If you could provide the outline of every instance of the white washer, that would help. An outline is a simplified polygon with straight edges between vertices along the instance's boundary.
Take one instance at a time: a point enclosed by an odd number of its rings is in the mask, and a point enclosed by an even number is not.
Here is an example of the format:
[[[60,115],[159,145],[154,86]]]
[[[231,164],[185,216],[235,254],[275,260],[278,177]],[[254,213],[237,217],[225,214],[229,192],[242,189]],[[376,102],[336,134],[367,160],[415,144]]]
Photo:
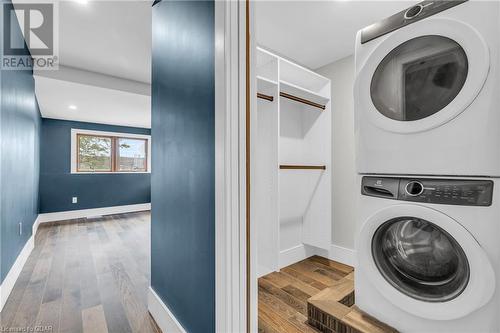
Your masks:
[[[500,110],[500,1],[455,1],[425,1],[358,32],[356,42],[356,76],[354,92],[357,148],[357,168],[360,173],[491,176],[500,176]]]
[[[358,262],[356,268],[355,291],[357,305],[363,310],[404,333],[458,333],[496,333],[500,332],[500,181],[483,178],[404,178],[385,176],[359,176],[361,187],[359,206],[359,231],[356,243]]]

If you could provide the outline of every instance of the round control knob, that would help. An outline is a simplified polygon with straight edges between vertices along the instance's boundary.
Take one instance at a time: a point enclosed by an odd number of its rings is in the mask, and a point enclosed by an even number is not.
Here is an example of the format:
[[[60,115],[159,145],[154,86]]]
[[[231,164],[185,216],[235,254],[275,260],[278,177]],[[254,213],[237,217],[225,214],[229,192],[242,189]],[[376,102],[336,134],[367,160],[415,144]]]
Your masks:
[[[424,187],[422,183],[418,181],[411,181],[409,182],[408,182],[405,188],[406,193],[411,196],[416,196],[420,195],[424,191]]]
[[[417,5],[410,8],[405,12],[404,17],[406,19],[412,19],[417,16],[422,12],[423,8],[423,6],[421,5]]]

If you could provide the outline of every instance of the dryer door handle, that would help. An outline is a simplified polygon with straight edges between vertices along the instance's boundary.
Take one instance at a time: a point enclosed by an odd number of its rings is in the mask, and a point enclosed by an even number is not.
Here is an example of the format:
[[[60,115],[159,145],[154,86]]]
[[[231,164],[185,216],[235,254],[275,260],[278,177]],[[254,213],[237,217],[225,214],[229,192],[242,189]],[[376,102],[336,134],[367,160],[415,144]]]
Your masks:
[[[364,193],[363,194],[371,196],[380,197],[390,198],[395,199],[397,198],[397,193],[395,194],[385,188],[383,188],[372,186],[364,186]]]

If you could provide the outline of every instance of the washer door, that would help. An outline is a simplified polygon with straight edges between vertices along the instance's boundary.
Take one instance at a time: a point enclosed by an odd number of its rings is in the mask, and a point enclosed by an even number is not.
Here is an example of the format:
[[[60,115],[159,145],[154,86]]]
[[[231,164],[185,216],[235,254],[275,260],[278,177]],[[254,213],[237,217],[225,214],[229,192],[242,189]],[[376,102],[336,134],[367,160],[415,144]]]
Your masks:
[[[358,248],[359,270],[368,275],[376,288],[392,303],[410,313],[426,318],[441,320],[448,320],[462,317],[486,304],[492,296],[495,290],[494,273],[490,263],[484,251],[470,233],[457,222],[446,215],[435,210],[418,205],[395,205],[379,211],[365,222],[358,239]]]
[[[433,18],[408,26],[389,35],[370,55],[357,76],[356,84],[357,98],[360,104],[361,117],[366,117],[377,126],[392,132],[409,133],[424,131],[441,125],[452,119],[467,108],[477,96],[483,86],[489,71],[489,50],[482,37],[472,27],[454,20],[439,18]]]

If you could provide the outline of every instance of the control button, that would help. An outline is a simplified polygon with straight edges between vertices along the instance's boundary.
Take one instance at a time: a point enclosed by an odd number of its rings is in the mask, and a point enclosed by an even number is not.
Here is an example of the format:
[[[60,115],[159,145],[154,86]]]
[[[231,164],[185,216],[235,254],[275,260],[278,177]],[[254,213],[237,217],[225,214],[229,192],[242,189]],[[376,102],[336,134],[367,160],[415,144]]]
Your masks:
[[[422,11],[423,10],[423,6],[421,5],[417,5],[410,8],[405,12],[404,17],[406,19],[412,19],[419,15]]]
[[[411,196],[417,196],[423,193],[424,189],[424,187],[422,183],[418,181],[409,181],[405,187],[405,189],[406,193]]]

